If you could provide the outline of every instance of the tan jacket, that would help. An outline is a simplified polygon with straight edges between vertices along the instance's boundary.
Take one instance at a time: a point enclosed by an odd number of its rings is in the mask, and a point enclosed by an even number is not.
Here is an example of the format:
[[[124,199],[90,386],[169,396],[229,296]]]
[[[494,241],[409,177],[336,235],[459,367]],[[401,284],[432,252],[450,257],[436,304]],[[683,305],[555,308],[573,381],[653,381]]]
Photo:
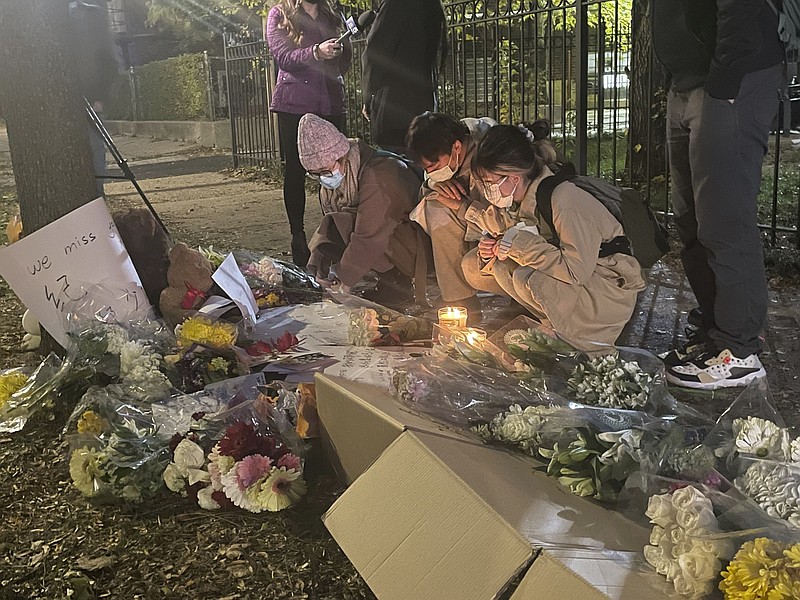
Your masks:
[[[546,241],[554,237],[546,223],[537,217],[536,192],[540,181],[553,173],[545,167],[545,172],[529,186],[516,214],[492,206],[478,215],[470,215],[481,228],[496,237],[501,235],[510,246],[507,259],[523,267],[531,267],[524,284],[532,297],[542,308],[553,329],[568,339],[613,344],[633,312],[638,292],[646,287],[639,264],[634,257],[622,254],[598,258],[601,243],[625,234],[622,226],[597,199],[568,181],[557,186],[552,196],[553,223],[560,241],[558,248]]]
[[[363,142],[359,142],[361,163],[358,179],[358,195],[357,212],[337,212],[326,215],[309,243],[311,254],[309,268],[325,276],[331,260],[322,255],[325,245],[337,241],[339,246],[344,241],[344,248],[336,270],[338,278],[346,285],[351,286],[358,282],[371,269],[380,272],[385,272],[396,266],[409,275],[414,274],[414,261],[418,240],[414,224],[408,220],[408,215],[416,203],[420,184],[419,178],[405,163],[390,157],[373,157],[374,150]]]

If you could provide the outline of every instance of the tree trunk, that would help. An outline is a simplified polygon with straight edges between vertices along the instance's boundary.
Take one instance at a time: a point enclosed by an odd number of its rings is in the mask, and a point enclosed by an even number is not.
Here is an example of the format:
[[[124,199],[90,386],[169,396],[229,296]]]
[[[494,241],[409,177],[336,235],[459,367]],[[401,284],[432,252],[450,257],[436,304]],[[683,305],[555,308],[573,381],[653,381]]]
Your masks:
[[[639,187],[648,185],[655,178],[666,174],[666,142],[665,93],[667,81],[667,73],[654,56],[652,42],[651,4],[649,0],[633,0],[633,43],[631,68],[629,146],[627,170],[630,178],[629,185]]]
[[[75,75],[74,54],[70,42],[70,24],[66,0],[26,0],[22,2],[6,2],[0,14],[0,99],[6,122],[18,200],[25,233],[31,233],[95,198],[97,193],[92,164],[88,134],[88,124]]]
[[[75,75],[74,55],[70,42],[70,22],[66,0],[15,0],[4,3],[0,15],[0,104],[6,122],[11,156],[24,232],[28,234],[43,227],[95,198],[97,193],[90,151],[87,120]],[[42,351],[48,351],[52,348],[43,337]]]

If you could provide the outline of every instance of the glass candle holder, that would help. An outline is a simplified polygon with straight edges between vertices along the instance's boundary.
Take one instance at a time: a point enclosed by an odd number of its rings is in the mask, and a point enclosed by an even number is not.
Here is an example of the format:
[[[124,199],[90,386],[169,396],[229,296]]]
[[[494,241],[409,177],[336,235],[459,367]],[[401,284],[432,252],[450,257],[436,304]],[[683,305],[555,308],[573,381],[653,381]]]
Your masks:
[[[438,323],[441,328],[453,330],[461,330],[466,328],[467,316],[467,309],[463,307],[447,306],[448,307],[443,307],[438,310]]]

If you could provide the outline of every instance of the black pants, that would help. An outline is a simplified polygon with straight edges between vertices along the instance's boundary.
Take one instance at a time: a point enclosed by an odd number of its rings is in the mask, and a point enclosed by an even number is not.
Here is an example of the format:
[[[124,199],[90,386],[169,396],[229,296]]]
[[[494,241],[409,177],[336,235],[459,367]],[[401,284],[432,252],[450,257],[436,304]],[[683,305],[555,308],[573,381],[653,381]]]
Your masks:
[[[703,312],[703,328],[719,350],[729,349],[737,356],[744,357],[760,350],[759,335],[765,325],[767,308],[767,287],[761,238],[758,226],[757,204],[763,159],[768,147],[769,128],[777,109],[782,65],[745,75],[738,96],[732,101],[712,98],[701,87],[684,93],[669,91],[667,106],[668,144],[672,183],[672,200],[677,230],[683,243],[682,260],[687,278]]]
[[[297,142],[299,121],[303,115],[280,112],[277,113],[281,154],[285,164],[284,181],[284,202],[292,235],[304,231],[304,215],[306,199],[305,188],[305,170],[300,163]],[[344,133],[345,115],[319,115],[333,124]]]

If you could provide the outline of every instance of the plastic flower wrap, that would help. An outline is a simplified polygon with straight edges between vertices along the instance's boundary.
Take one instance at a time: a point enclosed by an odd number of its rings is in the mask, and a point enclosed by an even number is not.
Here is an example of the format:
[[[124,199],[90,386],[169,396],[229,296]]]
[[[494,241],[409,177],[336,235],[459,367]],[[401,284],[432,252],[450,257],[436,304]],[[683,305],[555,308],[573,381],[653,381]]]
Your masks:
[[[149,404],[137,400],[136,392],[128,386],[115,384],[100,388],[91,388],[77,406],[66,427],[72,450],[69,467],[72,483],[84,495],[92,498],[113,499],[136,502],[153,497],[162,490],[162,474],[169,460],[166,437],[159,431],[153,420]]]
[[[685,486],[670,493],[653,495],[649,501],[646,514],[653,526],[649,544],[644,549],[644,555],[648,563],[661,575],[671,582],[678,594],[691,598],[701,598],[713,590],[724,559],[730,555],[731,549],[730,541],[717,535],[720,529],[711,499],[695,486]]]
[[[433,355],[407,361],[401,366],[394,369],[392,376],[392,391],[400,402],[413,410],[445,426],[465,431],[475,424],[488,423],[515,404],[523,410],[530,406],[566,405],[566,400],[545,390],[529,390],[521,386],[517,378],[503,371],[455,360],[446,355]]]
[[[30,418],[40,410],[53,408],[64,400],[65,395],[70,396],[74,393],[82,393],[82,389],[68,385],[68,377],[73,370],[71,359],[63,360],[55,354],[50,354],[40,364],[29,377],[26,377],[21,386],[17,387],[21,378],[16,374],[6,379],[3,394],[9,393],[0,404],[0,433],[11,433],[21,431]]]
[[[498,364],[508,364],[509,355],[513,364],[512,371],[530,388],[546,388],[570,400],[589,406],[637,410],[647,409],[653,414],[693,413],[688,407],[682,407],[667,393],[663,377],[663,364],[650,354],[640,349],[597,346],[592,353],[585,352],[547,328],[525,317],[518,317],[494,334],[490,339],[500,352]]]
[[[760,537],[743,544],[722,574],[722,580],[718,586],[726,600],[791,600],[800,598],[800,543],[789,543],[778,541],[765,537]]]

